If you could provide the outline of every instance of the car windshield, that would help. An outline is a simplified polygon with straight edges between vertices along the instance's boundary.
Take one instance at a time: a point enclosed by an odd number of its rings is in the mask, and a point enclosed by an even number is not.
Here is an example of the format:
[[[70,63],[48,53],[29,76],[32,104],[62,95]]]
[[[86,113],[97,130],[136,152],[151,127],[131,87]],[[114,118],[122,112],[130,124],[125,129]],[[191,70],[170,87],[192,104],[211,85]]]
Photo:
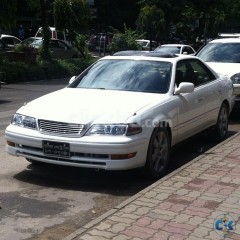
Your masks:
[[[209,43],[199,52],[197,56],[206,62],[221,62],[236,63],[240,63],[240,43]]]
[[[165,53],[179,54],[180,52],[181,47],[173,46],[160,46],[159,48],[155,49],[155,51]]]
[[[147,46],[148,42],[148,41],[137,40],[137,43],[142,46]]]
[[[141,92],[162,93],[166,93],[168,90],[170,81],[171,69],[172,64],[168,62],[158,61],[135,60],[113,59],[100,60],[89,69],[79,76],[69,87],[81,88],[100,89],[112,90],[131,91]]]

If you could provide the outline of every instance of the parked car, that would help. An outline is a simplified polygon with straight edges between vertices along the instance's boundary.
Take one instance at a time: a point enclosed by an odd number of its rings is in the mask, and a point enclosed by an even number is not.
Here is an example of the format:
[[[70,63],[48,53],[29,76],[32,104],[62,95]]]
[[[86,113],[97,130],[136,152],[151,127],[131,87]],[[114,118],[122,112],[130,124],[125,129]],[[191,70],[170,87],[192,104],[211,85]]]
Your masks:
[[[50,37],[50,38],[54,39],[58,39],[63,41],[69,46],[71,46],[71,43],[70,43],[68,35],[66,31],[59,31],[55,29],[57,28],[53,27],[49,27]],[[41,37],[42,39],[43,35],[43,31],[42,27],[39,27],[39,28],[36,33],[35,36],[36,37]]]
[[[142,47],[142,50],[149,51],[150,51],[150,40],[140,39],[135,41]],[[159,45],[156,41],[152,41],[152,47],[151,51],[152,50],[156,49]]]
[[[0,37],[0,38],[5,44],[7,48],[12,49],[16,46],[14,45],[21,43],[21,40],[18,38],[14,36],[2,34]]]
[[[181,44],[164,44],[160,46],[155,49],[154,51],[164,53],[181,54],[189,55],[193,55],[195,54],[195,50],[189,45]]]
[[[49,47],[51,51],[52,55],[53,58],[66,59],[76,58],[80,56],[79,52],[72,47],[67,45],[66,43],[61,40],[57,39],[50,39]],[[26,39],[20,44],[27,46],[35,48],[37,50],[41,47],[43,43],[43,39],[40,37],[33,37]]]
[[[164,175],[169,161],[171,147],[191,136],[209,128],[213,128],[214,133],[210,133],[219,140],[223,140],[227,136],[228,126],[228,118],[234,103],[233,89],[231,79],[220,77],[201,60],[193,56],[178,56],[153,52],[134,51],[118,53],[113,56],[107,56],[99,60],[76,77],[72,77],[67,87],[61,90],[43,96],[21,107],[14,115],[10,124],[5,131],[5,135],[7,142],[6,150],[11,155],[23,157],[32,162],[42,162],[60,165],[111,170],[119,170],[143,167],[150,176],[158,178]]]
[[[210,42],[206,45],[197,53],[197,57],[201,58],[205,62],[213,69],[219,74],[227,75],[232,81],[234,85],[234,89],[236,96],[237,94],[236,101],[236,107],[240,107],[240,92],[237,85],[240,85],[240,38],[223,38],[221,39],[217,39]]]
[[[218,38],[240,38],[240,33],[218,33]]]

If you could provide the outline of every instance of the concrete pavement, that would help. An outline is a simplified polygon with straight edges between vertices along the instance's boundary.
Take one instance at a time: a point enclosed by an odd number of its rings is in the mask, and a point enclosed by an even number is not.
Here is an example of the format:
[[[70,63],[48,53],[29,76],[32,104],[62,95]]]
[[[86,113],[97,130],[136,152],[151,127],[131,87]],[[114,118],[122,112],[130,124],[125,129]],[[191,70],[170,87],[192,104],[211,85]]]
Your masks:
[[[220,239],[229,239],[240,240],[240,208],[240,132],[203,154],[189,163],[178,169],[122,203],[116,207],[73,233],[63,240],[140,240],[144,239],[151,240],[198,240],[207,239],[211,240]]]

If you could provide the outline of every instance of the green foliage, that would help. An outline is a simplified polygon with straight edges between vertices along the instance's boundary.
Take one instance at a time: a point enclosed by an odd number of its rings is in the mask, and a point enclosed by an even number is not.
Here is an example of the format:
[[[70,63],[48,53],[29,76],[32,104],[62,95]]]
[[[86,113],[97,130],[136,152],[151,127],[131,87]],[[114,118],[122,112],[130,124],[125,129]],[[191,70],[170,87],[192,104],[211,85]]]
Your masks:
[[[30,46],[26,44],[17,44],[14,49],[15,52],[27,52],[25,53],[37,52],[37,50],[31,46]]]
[[[137,32],[126,28],[128,27],[124,26],[125,30],[125,32],[124,33],[118,32],[115,33],[113,37],[112,41],[109,45],[109,49],[111,53],[127,50],[140,50],[141,48],[142,47],[138,44],[137,44],[135,40],[143,37],[143,35],[139,35]]]
[[[16,12],[16,0],[3,0],[1,1],[0,14],[0,27],[4,27],[8,29],[10,29],[15,26]]]
[[[88,26],[90,19],[90,10],[88,4],[86,0],[55,0],[54,3],[54,11],[55,25],[58,30],[63,30],[63,31],[68,29],[71,38],[74,39],[76,35],[76,33],[82,33],[87,30],[88,30]]]
[[[37,62],[33,64],[28,64],[21,62],[10,62],[7,60],[2,60],[0,67],[0,72],[4,73],[6,77],[5,80],[6,83],[12,83],[28,81],[48,79],[64,78],[79,74],[96,60],[94,58],[86,60],[86,59],[59,60],[50,61],[45,61],[39,58]]]
[[[86,37],[83,35],[78,34],[75,39],[74,42],[74,47],[80,52],[82,57],[85,59],[89,57],[89,53],[88,48],[86,42]]]
[[[142,8],[136,22],[138,31],[141,32],[146,32],[147,34],[147,38],[150,39],[155,39],[156,37],[156,35],[163,35],[165,26],[164,13],[162,10],[153,5],[152,6],[146,5],[146,6]]]

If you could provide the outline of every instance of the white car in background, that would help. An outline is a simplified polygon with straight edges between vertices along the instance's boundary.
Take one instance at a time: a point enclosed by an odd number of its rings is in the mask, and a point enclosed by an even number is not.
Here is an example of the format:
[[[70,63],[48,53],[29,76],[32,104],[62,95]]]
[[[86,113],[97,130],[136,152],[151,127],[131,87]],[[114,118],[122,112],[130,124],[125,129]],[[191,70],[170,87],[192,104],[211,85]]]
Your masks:
[[[169,160],[171,147],[191,136],[209,128],[214,132],[215,139],[222,140],[227,136],[228,128],[228,117],[234,105],[233,87],[230,78],[220,77],[198,58],[192,56],[161,54],[154,52],[129,51],[117,53],[113,56],[107,56],[99,60],[78,76],[71,78],[70,83],[66,88],[46,95],[30,102],[21,107],[14,115],[10,124],[5,131],[5,135],[7,143],[6,149],[9,154],[16,156],[23,157],[32,162],[42,162],[70,166],[111,170],[120,170],[144,167],[146,172],[153,178],[159,178],[165,174]]]
[[[16,37],[11,35],[1,34],[0,39],[3,41],[7,48],[12,49],[14,48],[16,44],[18,44],[22,42],[19,38]]]
[[[150,51],[150,40],[143,39],[139,39],[135,41],[142,47],[142,50],[146,51]],[[152,50],[156,49],[159,45],[156,41],[152,41]]]
[[[189,55],[193,55],[195,54],[195,50],[189,45],[181,44],[164,44],[160,46],[155,49],[154,51],[162,53],[166,53],[179,54]]]
[[[213,69],[219,74],[227,75],[232,81],[234,85],[234,89],[236,96],[237,94],[236,100],[237,102],[236,107],[240,107],[240,93],[239,89],[240,81],[240,38],[224,38],[220,39],[213,40],[203,47],[196,55],[205,62]]]

